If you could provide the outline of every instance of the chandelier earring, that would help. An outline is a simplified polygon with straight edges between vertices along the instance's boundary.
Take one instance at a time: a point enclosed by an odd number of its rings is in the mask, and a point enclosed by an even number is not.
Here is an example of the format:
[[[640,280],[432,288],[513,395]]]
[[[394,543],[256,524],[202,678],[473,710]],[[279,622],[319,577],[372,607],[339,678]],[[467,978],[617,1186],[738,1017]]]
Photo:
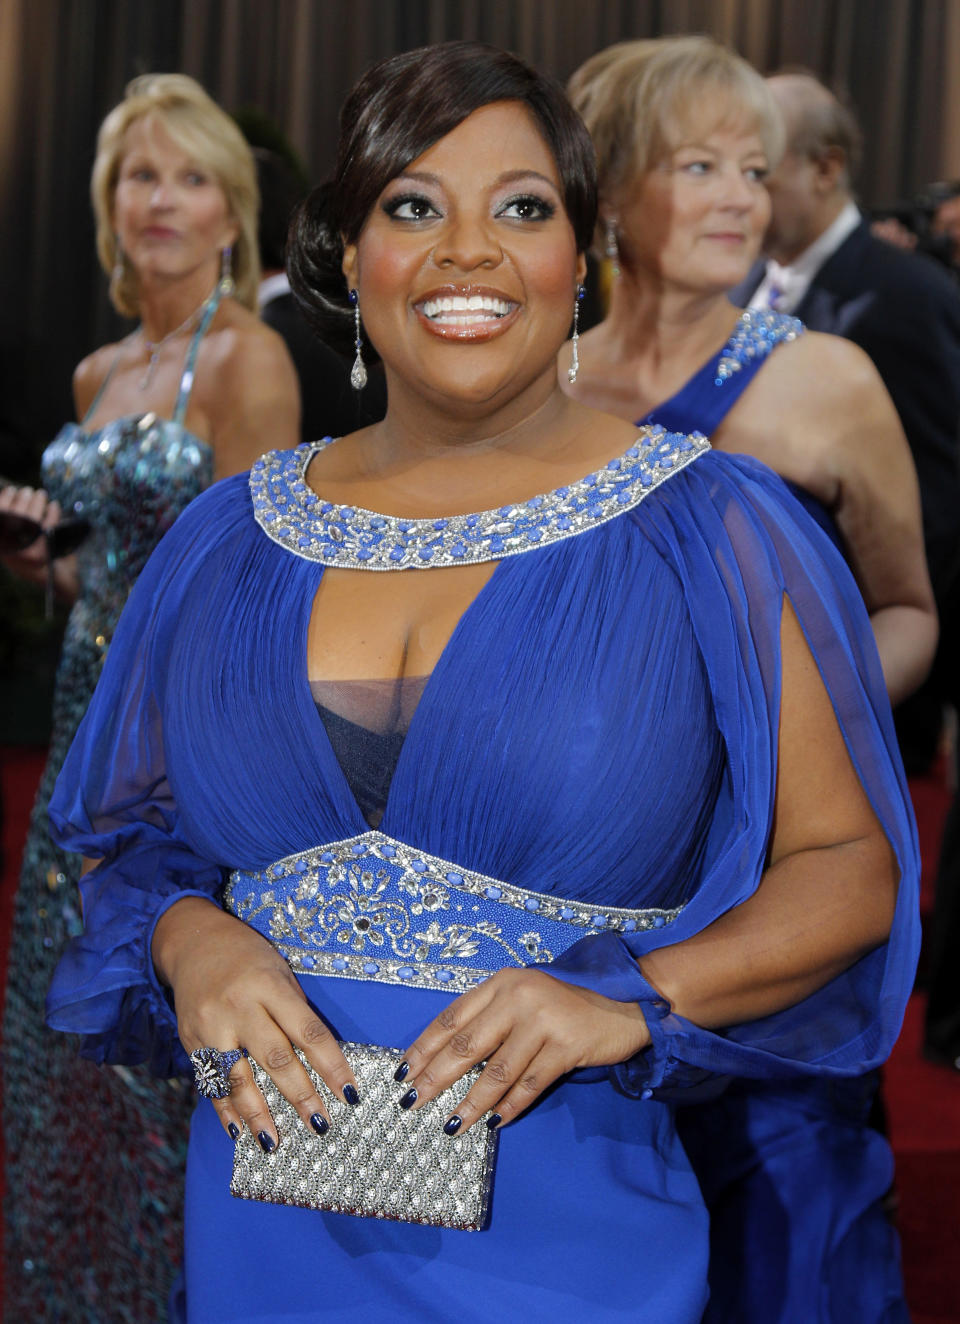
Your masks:
[[[233,260],[232,256],[233,250],[232,245],[227,245],[221,250],[220,259],[220,277],[219,284],[222,295],[229,295],[235,290],[235,283],[233,279]]]
[[[579,306],[585,295],[585,287],[578,283],[574,307],[572,343],[572,354],[571,365],[567,373],[568,380],[571,385],[576,381],[579,370],[579,356],[578,352],[579,332]]]
[[[356,353],[350,374],[350,383],[352,388],[358,391],[362,390],[367,383],[368,377],[362,354],[362,347],[361,324],[358,291],[354,288],[349,291],[349,299],[354,311],[354,324],[355,336],[354,345]]]
[[[611,274],[615,277],[619,277],[621,273],[620,268],[620,257],[616,221],[612,218],[607,218],[605,222],[605,255],[611,266]]]

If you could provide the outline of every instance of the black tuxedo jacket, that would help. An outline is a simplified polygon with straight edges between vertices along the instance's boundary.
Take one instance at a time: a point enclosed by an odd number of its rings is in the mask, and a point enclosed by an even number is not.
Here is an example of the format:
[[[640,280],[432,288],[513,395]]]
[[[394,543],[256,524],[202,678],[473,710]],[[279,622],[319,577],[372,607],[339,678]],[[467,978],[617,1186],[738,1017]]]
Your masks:
[[[284,293],[268,301],[261,310],[261,319],[279,333],[287,345],[299,378],[301,394],[301,439],[308,442],[330,435],[337,437],[356,430],[383,417],[386,405],[386,393],[383,372],[379,364],[368,366],[368,385],[360,392],[354,391],[349,382],[351,363],[322,342],[307,322],[292,293]]]
[[[874,236],[862,221],[819,271],[795,313],[809,329],[840,335],[861,346],[873,361],[895,404],[913,454],[919,478],[928,558],[936,594],[941,601],[960,546],[960,288],[934,260],[900,250]],[[764,263],[757,263],[745,282],[729,295],[735,303],[746,305],[764,275]]]

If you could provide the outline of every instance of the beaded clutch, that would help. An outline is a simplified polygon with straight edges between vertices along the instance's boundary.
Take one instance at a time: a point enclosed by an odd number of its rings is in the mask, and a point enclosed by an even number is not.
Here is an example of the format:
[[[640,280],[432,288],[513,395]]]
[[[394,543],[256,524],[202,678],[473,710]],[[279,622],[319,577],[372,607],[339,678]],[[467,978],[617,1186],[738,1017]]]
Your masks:
[[[325,1103],[332,1123],[328,1132],[320,1137],[306,1126],[263,1068],[252,1058],[247,1058],[276,1124],[280,1144],[267,1155],[246,1127],[236,1142],[230,1191],[236,1197],[327,1211],[476,1231],[486,1224],[498,1136],[479,1120],[467,1131],[450,1137],[441,1130],[482,1070],[476,1066],[435,1099],[413,1112],[398,1108],[399,1089],[392,1075],[402,1060],[401,1051],[374,1045],[342,1043],[341,1048],[356,1077],[360,1102],[353,1107],[336,1098],[298,1051],[299,1057]]]

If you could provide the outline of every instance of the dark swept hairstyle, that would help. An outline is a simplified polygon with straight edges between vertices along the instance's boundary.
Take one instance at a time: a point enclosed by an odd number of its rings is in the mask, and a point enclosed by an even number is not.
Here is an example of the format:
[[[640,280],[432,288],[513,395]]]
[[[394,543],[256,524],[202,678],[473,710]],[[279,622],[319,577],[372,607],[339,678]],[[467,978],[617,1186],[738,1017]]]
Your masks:
[[[493,102],[516,101],[527,107],[553,154],[561,181],[565,209],[574,231],[578,252],[585,252],[593,236],[597,206],[596,163],[590,136],[559,84],[511,54],[482,43],[454,41],[411,50],[379,61],[356,83],[341,111],[338,155],[333,177],[310,194],[293,218],[287,248],[287,267],[291,285],[306,314],[324,339],[349,348],[351,309],[341,267],[345,244],[355,243],[379,195],[389,182],[476,110]]]

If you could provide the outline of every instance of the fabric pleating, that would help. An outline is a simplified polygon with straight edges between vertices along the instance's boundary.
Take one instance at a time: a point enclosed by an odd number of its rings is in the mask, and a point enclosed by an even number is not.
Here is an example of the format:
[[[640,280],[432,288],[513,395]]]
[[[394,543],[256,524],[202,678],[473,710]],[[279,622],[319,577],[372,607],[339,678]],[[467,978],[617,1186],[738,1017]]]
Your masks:
[[[458,1301],[458,1319],[484,1320],[493,1291],[506,1319],[540,1320],[587,1309],[598,1322],[634,1319],[636,1300],[656,1301],[657,1324],[698,1324],[706,1303],[707,1222],[700,1191],[675,1132],[673,1100],[718,1088],[733,1074],[764,1079],[855,1077],[883,1059],[898,1030],[916,961],[918,860],[914,829],[868,619],[843,559],[774,474],[750,460],[705,451],[636,504],[602,525],[502,561],[463,614],[423,690],[402,746],[378,831],[456,865],[533,891],[613,907],[683,907],[665,927],[581,938],[546,970],[646,1008],[653,1045],[619,1068],[571,1074],[504,1133],[490,1227],[477,1235],[231,1202],[228,1143],[209,1108],[196,1112],[188,1172],[187,1293],[193,1318],[290,1319],[319,1271],[332,1314],[356,1304],[386,1312],[401,1281],[426,1320]],[[149,1060],[158,1072],[186,1069],[169,998],[154,976],[148,950],[156,919],[183,894],[217,898],[230,869],[255,871],[296,852],[358,836],[367,829],[315,706],[307,674],[307,629],[315,605],[323,629],[322,566],[269,540],[257,525],[243,478],[220,482],[182,515],[141,576],[112,646],[102,680],[64,768],[50,811],[61,843],[102,861],[83,881],[86,930],[62,959],[47,1002],[50,1024],[82,1035],[83,1051],[101,1063]],[[721,1033],[705,1031],[667,1009],[641,975],[635,957],[699,932],[759,887],[770,839],[776,782],[781,622],[789,599],[830,696],[848,749],[902,872],[891,938],[797,1007]],[[302,974],[299,985],[337,1033],[401,1046],[449,1002],[449,994]],[[662,1248],[623,1273],[625,1240]],[[242,1259],[251,1235],[256,1237],[264,1272]],[[558,1265],[557,1237],[581,1250]],[[586,1291],[583,1263],[605,1288]],[[595,1212],[584,1226],[585,1182]],[[266,1266],[285,1264],[282,1286]]]

